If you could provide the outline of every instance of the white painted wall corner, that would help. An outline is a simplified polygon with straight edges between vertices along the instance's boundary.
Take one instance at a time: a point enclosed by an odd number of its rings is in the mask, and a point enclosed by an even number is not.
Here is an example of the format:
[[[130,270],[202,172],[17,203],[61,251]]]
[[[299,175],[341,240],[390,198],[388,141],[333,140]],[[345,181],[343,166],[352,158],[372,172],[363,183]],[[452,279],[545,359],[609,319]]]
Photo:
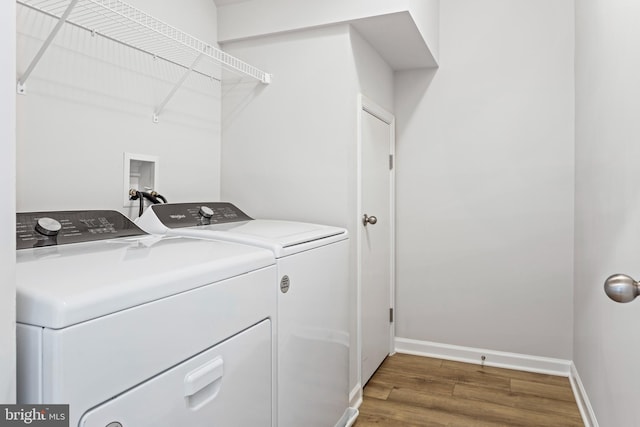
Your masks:
[[[362,384],[358,382],[355,387],[351,390],[349,397],[349,406],[353,408],[357,409],[361,406],[363,399],[363,389]]]
[[[586,391],[577,370],[575,364],[571,361],[570,370],[570,381],[573,392],[584,423],[585,427],[599,427],[594,411],[589,399]]]

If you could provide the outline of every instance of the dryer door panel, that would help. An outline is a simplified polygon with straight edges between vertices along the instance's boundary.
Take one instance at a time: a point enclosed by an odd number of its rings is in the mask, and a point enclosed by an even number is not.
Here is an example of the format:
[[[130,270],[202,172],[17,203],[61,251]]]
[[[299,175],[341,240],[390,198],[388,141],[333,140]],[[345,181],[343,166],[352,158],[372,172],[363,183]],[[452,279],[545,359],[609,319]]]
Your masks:
[[[227,426],[272,426],[272,368],[271,321],[265,320],[260,323],[191,358],[186,361],[85,413],[79,425],[83,427],[104,427],[108,425],[127,427],[168,427],[185,426],[194,427]]]

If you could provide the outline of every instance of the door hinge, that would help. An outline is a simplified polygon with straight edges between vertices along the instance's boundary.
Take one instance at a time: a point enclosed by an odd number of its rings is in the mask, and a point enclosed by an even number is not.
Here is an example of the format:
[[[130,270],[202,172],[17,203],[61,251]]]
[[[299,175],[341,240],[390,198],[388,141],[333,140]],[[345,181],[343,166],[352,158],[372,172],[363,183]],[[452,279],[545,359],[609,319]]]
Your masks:
[[[393,308],[390,308],[389,311],[389,322],[392,323],[393,323],[394,319],[393,321],[394,317],[393,312]]]
[[[390,154],[389,157],[389,170],[392,170],[394,166],[394,158],[393,154]]]

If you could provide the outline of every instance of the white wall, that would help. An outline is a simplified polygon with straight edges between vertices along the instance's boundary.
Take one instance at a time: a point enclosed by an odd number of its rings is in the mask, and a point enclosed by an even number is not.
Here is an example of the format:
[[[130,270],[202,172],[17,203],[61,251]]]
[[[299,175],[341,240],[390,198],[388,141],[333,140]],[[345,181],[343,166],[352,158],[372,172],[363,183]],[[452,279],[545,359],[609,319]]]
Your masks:
[[[572,352],[573,138],[573,41],[573,0],[446,0],[440,4],[440,68],[437,72],[416,70],[396,73],[397,157],[397,251],[396,336],[405,338],[571,360]]]
[[[358,216],[356,212],[356,178],[357,96],[360,91],[389,109],[393,103],[393,87],[392,70],[360,35],[348,26],[338,25],[225,44],[223,49],[273,73],[275,79],[268,87],[255,84],[226,84],[223,88],[223,135],[222,198],[234,202],[252,216],[296,220],[336,225],[348,228],[354,239]],[[351,361],[350,388],[357,386],[356,331],[355,241],[350,247],[351,290]]]
[[[371,45],[352,27],[350,33],[350,37],[357,76],[359,89],[362,94],[388,111],[392,112],[394,109],[394,73],[390,66],[385,62]]]
[[[0,210],[0,403],[14,403],[16,398],[15,381],[16,370],[15,363],[15,92],[15,25],[15,1],[0,3],[0,56],[3,60],[4,66],[0,68],[0,142]]]
[[[628,0],[576,0],[576,151],[575,304],[574,361],[601,426],[640,426],[640,413],[637,408],[640,397],[639,379],[640,341],[637,336],[640,319],[640,302],[617,304],[609,300],[603,292],[603,281],[612,273],[626,273],[640,280],[640,262],[638,258],[638,241],[640,237],[640,182],[636,174],[640,152],[640,122],[637,115],[640,110],[640,82],[637,71],[640,67],[640,50],[637,42],[640,38],[640,3]]]
[[[356,1],[330,0],[319,2],[306,2],[295,0],[253,0],[231,3],[219,7],[219,41],[225,42],[264,35],[347,22],[357,19],[405,11],[410,13],[429,48],[437,60],[438,54],[438,16],[439,0],[360,0]]]
[[[231,43],[223,45],[224,50],[274,74],[273,82],[267,86],[252,82],[238,85],[226,82],[223,89],[222,108],[223,162],[222,171],[222,198],[232,200],[251,215],[257,217],[283,217],[344,226],[347,222],[350,187],[348,166],[355,163],[351,137],[355,138],[356,79],[350,47],[348,26],[334,26],[320,29]],[[335,201],[329,205],[326,200]]]
[[[137,209],[125,210],[123,190],[123,152],[158,156],[160,171],[158,191],[170,201],[217,199],[219,195],[220,129],[220,84],[198,75],[192,75],[167,105],[158,124],[152,123],[152,113],[184,73],[183,69],[97,37],[93,38],[85,31],[66,25],[27,82],[27,95],[17,97],[18,123],[17,206],[19,211],[59,209],[116,209],[135,215]],[[216,42],[216,8],[211,0],[190,0],[186,2],[158,2],[150,0],[136,0],[129,3],[203,40]],[[53,21],[18,5],[18,74],[24,71],[51,28]]]

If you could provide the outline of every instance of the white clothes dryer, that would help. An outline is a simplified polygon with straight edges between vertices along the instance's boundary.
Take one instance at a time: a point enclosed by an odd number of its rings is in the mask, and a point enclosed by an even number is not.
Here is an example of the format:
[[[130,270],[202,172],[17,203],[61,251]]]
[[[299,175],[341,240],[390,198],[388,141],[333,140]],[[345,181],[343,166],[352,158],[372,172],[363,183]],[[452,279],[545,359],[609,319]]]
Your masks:
[[[86,427],[148,427],[273,426],[275,415],[273,372],[275,367],[274,320],[277,306],[272,284],[276,278],[275,259],[270,251],[245,245],[196,239],[152,236],[145,233],[120,213],[113,211],[20,212],[17,216],[17,326],[18,404],[69,404],[70,425]]]
[[[276,284],[277,302],[277,426],[282,427],[316,427],[351,426],[355,421],[359,411],[349,407],[349,363],[348,270],[349,244],[347,230],[337,227],[289,221],[252,219],[231,203],[217,202],[159,204],[150,206],[136,222],[145,231],[162,235],[187,236],[241,243],[271,250],[276,258],[278,277]]]

